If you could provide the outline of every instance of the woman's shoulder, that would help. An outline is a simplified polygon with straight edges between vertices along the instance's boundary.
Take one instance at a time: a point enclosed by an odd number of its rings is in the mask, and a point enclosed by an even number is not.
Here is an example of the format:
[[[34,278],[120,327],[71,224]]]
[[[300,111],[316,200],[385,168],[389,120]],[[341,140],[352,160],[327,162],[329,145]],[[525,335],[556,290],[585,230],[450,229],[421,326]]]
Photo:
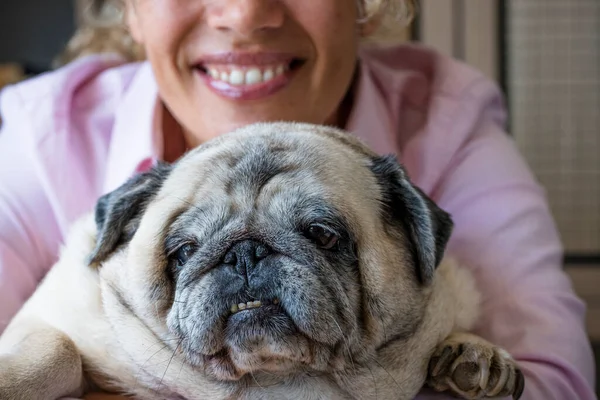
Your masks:
[[[361,59],[364,66],[363,77],[367,78],[370,89],[362,92],[377,98],[378,102],[370,100],[361,102],[382,104],[389,132],[379,134],[389,136],[388,141],[403,158],[405,164],[411,175],[425,190],[432,190],[451,166],[471,144],[485,136],[488,140],[492,136],[499,141],[506,141],[504,130],[507,118],[504,96],[498,84],[472,66],[419,43],[407,43],[393,46],[369,46],[361,49]]]
[[[138,64],[127,64],[115,57],[95,55],[80,59],[60,68],[7,87],[0,94],[0,144],[10,156],[8,160],[2,159],[3,166],[10,165],[12,171],[20,171],[20,176],[13,179],[36,183],[27,187],[20,183],[14,185],[20,189],[35,192],[30,198],[51,202],[54,215],[64,233],[68,225],[93,205],[98,195],[102,192],[114,136],[114,127],[118,121],[116,117],[129,92],[139,68]]]
[[[57,69],[36,76],[6,87],[0,93],[0,123],[11,121],[13,125],[21,124],[30,127],[29,131],[34,135],[33,141],[41,141],[47,139],[48,135],[55,135],[77,131],[70,128],[75,124],[81,126],[85,119],[94,120],[100,114],[110,114],[110,106],[116,104],[127,88],[139,66],[138,64],[127,64],[119,57],[107,54],[87,56]]]
[[[498,83],[476,68],[460,60],[445,54],[429,46],[415,42],[407,42],[393,45],[368,45],[361,48],[361,59],[366,64],[377,81],[388,82],[381,87],[396,90],[398,85],[405,86],[408,80],[414,83],[418,82],[418,86],[430,96],[442,96],[450,99],[459,98],[463,101],[473,100],[477,101],[484,97],[497,97],[502,95]]]

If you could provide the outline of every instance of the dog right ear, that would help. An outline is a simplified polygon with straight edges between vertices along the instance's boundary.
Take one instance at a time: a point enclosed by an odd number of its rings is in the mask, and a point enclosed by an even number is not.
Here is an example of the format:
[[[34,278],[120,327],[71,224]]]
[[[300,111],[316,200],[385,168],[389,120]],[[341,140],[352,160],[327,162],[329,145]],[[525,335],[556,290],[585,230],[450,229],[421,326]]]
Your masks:
[[[373,157],[372,170],[379,182],[382,190],[382,197],[383,209],[388,220],[398,223],[403,227],[411,243],[419,281],[426,285],[432,281],[435,270],[441,262],[448,241],[454,226],[451,215],[442,209],[410,181],[403,168],[393,155]]]
[[[100,197],[95,205],[95,221],[97,229],[96,245],[88,259],[88,264],[101,263],[121,245],[129,242],[137,230],[141,218],[147,206],[159,191],[171,170],[171,165],[164,163],[160,163],[145,172],[134,176],[118,188]]]

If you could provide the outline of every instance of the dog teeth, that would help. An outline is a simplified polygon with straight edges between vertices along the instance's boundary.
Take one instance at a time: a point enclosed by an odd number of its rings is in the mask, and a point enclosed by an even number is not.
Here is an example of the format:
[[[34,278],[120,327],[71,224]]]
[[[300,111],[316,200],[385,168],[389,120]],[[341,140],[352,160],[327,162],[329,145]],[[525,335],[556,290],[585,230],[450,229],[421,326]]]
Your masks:
[[[242,311],[248,309],[258,308],[264,305],[263,304],[260,300],[256,300],[254,301],[249,301],[245,303],[233,304],[230,309],[231,313],[234,314],[240,311]],[[275,304],[279,304],[279,299],[275,298],[271,303],[277,305]]]

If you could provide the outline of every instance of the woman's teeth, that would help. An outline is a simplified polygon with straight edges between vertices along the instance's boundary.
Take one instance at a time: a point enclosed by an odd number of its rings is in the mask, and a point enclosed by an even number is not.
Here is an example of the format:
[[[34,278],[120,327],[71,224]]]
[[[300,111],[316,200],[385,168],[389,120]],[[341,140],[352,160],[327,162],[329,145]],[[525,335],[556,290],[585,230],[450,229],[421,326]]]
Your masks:
[[[236,86],[245,85],[250,85],[260,83],[267,82],[281,75],[289,68],[288,65],[282,64],[277,66],[265,67],[254,67],[242,69],[232,67],[225,69],[220,69],[213,67],[207,67],[208,74],[214,79]]]

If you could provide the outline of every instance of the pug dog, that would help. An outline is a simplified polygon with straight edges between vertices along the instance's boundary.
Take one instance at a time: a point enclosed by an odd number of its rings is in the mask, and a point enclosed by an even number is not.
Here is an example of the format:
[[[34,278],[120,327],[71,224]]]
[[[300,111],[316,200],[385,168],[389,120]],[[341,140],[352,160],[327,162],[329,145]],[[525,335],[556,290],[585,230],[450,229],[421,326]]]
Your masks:
[[[98,199],[94,211],[78,220],[71,229],[58,261],[0,338],[0,398],[4,400],[52,400],[99,390],[150,400],[309,399],[412,399],[424,386],[467,399],[507,396],[521,397],[525,381],[514,359],[506,351],[469,332],[477,320],[479,296],[472,275],[443,253],[453,227],[452,218],[412,183],[394,156],[379,156],[345,131],[318,125],[286,123],[252,124],[203,144],[172,165],[159,164]]]

